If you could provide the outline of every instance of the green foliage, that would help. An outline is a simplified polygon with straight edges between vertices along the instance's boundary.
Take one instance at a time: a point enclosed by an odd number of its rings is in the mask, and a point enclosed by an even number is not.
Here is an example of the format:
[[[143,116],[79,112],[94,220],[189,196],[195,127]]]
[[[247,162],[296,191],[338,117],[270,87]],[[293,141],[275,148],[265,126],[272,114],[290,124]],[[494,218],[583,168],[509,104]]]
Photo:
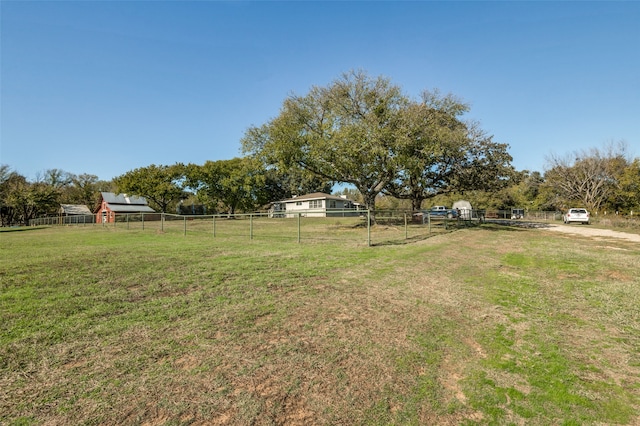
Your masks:
[[[24,176],[12,171],[8,165],[2,165],[0,169],[0,215],[2,227],[19,223],[27,225],[29,220],[38,216],[56,214],[61,204],[84,204],[92,210],[99,201],[99,191],[103,190],[107,191],[111,189],[109,182],[100,182],[95,175],[86,174],[76,175],[57,169],[46,170],[43,177],[35,182],[29,182]]]
[[[142,167],[126,173],[113,179],[118,189],[118,192],[145,197],[150,203],[154,207],[162,212],[167,212],[170,206],[175,205],[183,196],[185,166],[181,164],[177,163],[171,166],[161,165],[157,166],[152,164],[146,167]]]
[[[265,193],[269,201],[275,201],[287,199],[296,196],[319,192],[331,194],[333,185],[332,182],[318,175],[312,173],[299,167],[292,166],[285,169],[281,168],[268,168],[265,172]]]
[[[386,78],[372,78],[362,71],[347,73],[326,87],[313,87],[306,96],[291,96],[285,100],[280,115],[265,125],[248,129],[242,142],[244,150],[269,165],[285,169],[292,167],[300,168],[332,181],[353,185],[359,192],[366,207],[375,209],[377,195],[383,192],[396,198],[411,200],[415,209],[419,209],[423,200],[456,190],[486,189],[495,190],[506,185],[513,173],[506,145],[493,142],[491,137],[484,134],[475,123],[463,123],[459,118],[469,107],[451,95],[441,96],[437,91],[424,93],[422,102],[413,102]]]
[[[631,211],[640,212],[640,159],[636,158],[632,163],[625,167],[620,176],[618,183],[617,191],[611,196],[611,202],[614,206],[615,210],[621,210],[627,212]]]
[[[9,173],[1,184],[2,190],[2,198],[1,202],[2,216],[2,225],[9,225],[19,222],[25,225],[29,225],[29,220],[41,215],[55,212],[59,206],[59,191],[54,187],[43,182],[30,183],[22,176],[16,173]]]
[[[252,154],[275,166],[287,168],[293,166],[300,167],[331,181],[349,183],[358,189],[367,208],[375,208],[375,196],[395,177],[399,169],[398,152],[400,141],[397,134],[400,123],[399,113],[407,103],[399,88],[383,77],[371,78],[364,72],[350,72],[326,87],[313,87],[306,96],[291,96],[285,100],[280,115],[262,127],[249,129],[242,141],[244,151]]]
[[[210,207],[211,211],[216,211],[218,207],[233,215],[237,210],[252,211],[269,202],[270,193],[266,189],[266,174],[260,163],[249,157],[228,160],[208,161],[202,166],[191,164],[187,166],[187,185],[196,191],[198,198],[205,201]]]
[[[398,176],[385,188],[385,192],[399,198],[412,200],[414,210],[419,210],[423,200],[454,192],[475,190],[496,191],[508,185],[516,175],[510,163],[512,159],[507,150],[507,145],[493,142],[492,137],[485,134],[476,123],[462,121],[460,116],[468,110],[468,106],[450,95],[442,97],[436,92],[424,92],[422,103],[412,103],[403,112],[403,134],[407,140],[401,154],[403,158],[403,167]]]
[[[625,144],[621,142],[616,145],[609,145],[602,149],[597,148],[571,153],[564,157],[552,156],[549,160],[550,169],[545,172],[545,184],[547,197],[562,210],[578,205],[586,207],[594,213],[605,207],[617,208],[619,203],[630,200],[624,195],[620,181],[628,169],[632,166],[627,159],[625,152],[626,148]],[[635,173],[631,170],[627,172],[633,182]]]
[[[65,204],[80,204],[88,206],[92,211],[94,206],[100,202],[98,195],[102,186],[96,175],[88,174],[83,174],[77,175],[72,175],[71,180],[71,184],[68,189],[63,195],[62,198]],[[104,191],[110,192],[105,189]]]

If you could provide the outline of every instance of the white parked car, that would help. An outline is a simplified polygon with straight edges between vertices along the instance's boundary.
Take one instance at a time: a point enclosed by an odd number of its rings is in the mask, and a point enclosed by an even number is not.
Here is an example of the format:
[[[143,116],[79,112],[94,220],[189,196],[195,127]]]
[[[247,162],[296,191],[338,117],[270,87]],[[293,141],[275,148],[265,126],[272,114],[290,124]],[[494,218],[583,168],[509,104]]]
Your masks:
[[[568,224],[574,222],[578,222],[584,224],[589,224],[590,217],[589,213],[586,209],[582,208],[570,208],[567,213],[563,215],[563,222]]]

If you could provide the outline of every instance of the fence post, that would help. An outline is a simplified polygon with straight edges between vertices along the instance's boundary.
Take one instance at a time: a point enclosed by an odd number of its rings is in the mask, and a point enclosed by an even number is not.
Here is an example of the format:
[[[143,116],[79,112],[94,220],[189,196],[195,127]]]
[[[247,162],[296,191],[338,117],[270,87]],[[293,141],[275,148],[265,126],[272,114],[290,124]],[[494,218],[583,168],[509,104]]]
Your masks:
[[[216,237],[216,216],[214,215],[212,216],[213,226],[213,237]]]
[[[161,232],[164,232],[165,213],[163,211],[161,214]]]
[[[300,243],[301,241],[301,213],[297,213],[298,217],[296,218],[298,219],[297,224],[297,242]]]
[[[129,230],[130,227],[129,222],[129,214],[126,215],[127,230]]]
[[[144,230],[144,213],[141,213],[141,218],[142,230]]]
[[[408,239],[408,227],[407,218],[407,214],[405,211],[404,215],[404,219],[405,235],[405,239]]]
[[[183,219],[184,225],[184,230],[183,235],[186,236],[187,234],[187,219],[186,221],[187,217],[185,215],[184,217],[184,221]]]
[[[367,246],[371,247],[371,211],[369,208],[367,211]]]
[[[250,214],[249,218],[250,220],[250,240],[253,240],[253,214]]]

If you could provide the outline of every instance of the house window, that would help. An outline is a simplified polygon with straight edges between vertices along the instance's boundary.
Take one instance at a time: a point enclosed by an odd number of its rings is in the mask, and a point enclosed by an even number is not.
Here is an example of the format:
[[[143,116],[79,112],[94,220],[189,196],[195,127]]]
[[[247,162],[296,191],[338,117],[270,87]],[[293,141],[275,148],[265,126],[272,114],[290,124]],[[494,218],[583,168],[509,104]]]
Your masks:
[[[309,203],[309,207],[312,208],[322,208],[322,200],[311,200]]]
[[[302,206],[302,202],[301,201],[297,201],[296,204],[296,206]]]
[[[336,200],[329,200],[329,208],[336,208]]]

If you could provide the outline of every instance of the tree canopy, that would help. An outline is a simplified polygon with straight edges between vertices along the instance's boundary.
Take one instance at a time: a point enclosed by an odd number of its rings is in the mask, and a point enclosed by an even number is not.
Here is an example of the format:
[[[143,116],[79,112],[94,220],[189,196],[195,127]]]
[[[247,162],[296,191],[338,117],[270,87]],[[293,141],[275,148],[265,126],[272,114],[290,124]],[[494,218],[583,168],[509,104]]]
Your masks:
[[[607,204],[617,208],[622,200],[624,204],[628,204],[629,197],[624,195],[619,196],[623,186],[629,188],[628,183],[634,181],[633,167],[626,155],[626,144],[621,143],[617,144],[610,144],[603,148],[592,148],[567,154],[563,157],[554,155],[547,158],[549,168],[545,173],[545,183],[548,193],[556,198],[560,207],[565,209],[574,205],[584,206],[595,212]]]
[[[183,195],[183,190],[185,167],[183,164],[177,163],[171,166],[161,165],[151,165],[146,167],[142,167],[126,173],[113,179],[116,185],[119,193],[125,193],[132,195],[143,196],[162,212],[166,212],[168,208],[172,203],[176,203]]]
[[[451,95],[442,96],[437,92],[424,91],[422,103],[411,103],[403,112],[403,135],[406,139],[400,152],[402,166],[396,177],[384,188],[384,192],[397,198],[412,200],[412,210],[419,210],[424,200],[448,193],[475,190],[496,191],[509,184],[516,173],[510,163],[512,159],[507,151],[508,145],[494,142],[491,136],[486,135],[475,122],[462,122],[461,115],[468,111],[468,106]]]
[[[343,75],[326,87],[313,87],[306,96],[292,95],[285,100],[278,116],[262,126],[249,128],[242,141],[243,150],[270,165],[283,168],[298,167],[332,181],[352,185],[361,193],[366,208],[375,209],[376,196],[382,192],[401,198],[411,199],[417,210],[424,199],[449,191],[479,188],[490,189],[509,178],[513,171],[506,145],[493,142],[491,137],[484,134],[475,123],[463,122],[460,117],[469,107],[450,95],[442,96],[436,91],[423,93],[421,102],[413,101],[388,79],[381,77],[373,78],[361,71],[353,71]]]
[[[399,114],[406,102],[399,88],[383,77],[374,79],[362,72],[352,72],[344,75],[327,87],[313,87],[306,96],[291,96],[285,100],[280,115],[269,123],[259,128],[250,128],[242,141],[244,151],[264,159],[269,163],[282,167],[299,167],[331,181],[352,184],[362,195],[367,207],[374,209],[376,196],[396,175],[400,166],[397,161]]]
[[[267,203],[270,199],[266,190],[266,177],[260,163],[248,157],[238,158],[228,160],[208,161],[202,166],[192,164],[188,165],[186,174],[188,187],[196,191],[197,197],[207,203],[212,211],[223,209],[231,216],[239,209],[246,211],[252,211]]]
[[[291,95],[285,98],[277,116],[262,125],[249,127],[241,141],[244,157],[194,164],[152,165],[132,170],[105,183],[92,174],[75,175],[59,169],[45,170],[33,183],[6,165],[0,165],[0,218],[3,226],[27,222],[36,216],[57,214],[59,203],[97,205],[100,191],[112,191],[146,197],[154,208],[166,212],[186,198],[203,203],[209,212],[225,211],[229,214],[259,210],[271,202],[315,192],[330,192],[335,184],[343,184],[343,191],[372,211],[378,206],[420,210],[425,200],[449,203],[463,197],[481,208],[507,209],[513,207],[543,210],[565,210],[570,207],[586,207],[592,211],[639,212],[640,208],[640,160],[629,157],[624,142],[548,158],[546,172],[514,171],[508,144],[494,141],[476,122],[465,119],[470,106],[452,94],[442,94],[437,90],[424,90],[416,100],[405,93],[387,77],[372,77],[362,70],[343,74],[326,86],[314,86],[304,95]]]

